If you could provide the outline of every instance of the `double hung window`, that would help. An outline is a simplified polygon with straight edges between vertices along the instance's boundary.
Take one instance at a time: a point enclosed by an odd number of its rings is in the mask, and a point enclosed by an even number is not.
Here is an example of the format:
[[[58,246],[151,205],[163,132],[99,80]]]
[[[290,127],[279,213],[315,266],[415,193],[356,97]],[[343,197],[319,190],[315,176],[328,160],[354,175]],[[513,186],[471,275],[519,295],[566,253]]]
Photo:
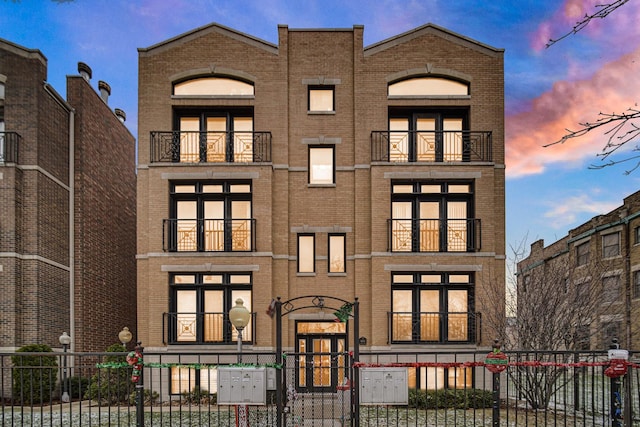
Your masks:
[[[602,236],[602,244],[603,258],[609,258],[621,255],[620,254],[620,232],[607,234]]]
[[[169,335],[169,340],[171,344],[192,343],[232,343],[237,335],[233,332],[233,328],[228,318],[228,312],[234,306],[236,299],[241,298],[246,308],[251,312],[252,302],[252,280],[250,274],[174,274],[170,276],[171,299],[171,311],[168,315]],[[253,322],[251,321],[242,331],[243,342],[253,342]]]
[[[171,187],[171,218],[167,220],[165,230],[169,238],[168,251],[255,251],[254,224],[252,217],[252,204],[251,183],[247,181],[208,181],[206,182],[172,182]]]
[[[580,266],[588,264],[590,259],[590,243],[591,242],[587,241],[576,246],[576,266]]]
[[[409,342],[413,343],[430,342],[444,343],[449,342],[471,342],[474,338],[472,300],[473,302],[473,277],[467,273],[460,274],[450,273],[429,274],[415,273],[394,273],[392,277],[392,310],[390,314],[390,328],[391,342]]]
[[[478,249],[475,237],[476,222],[473,218],[473,182],[434,182],[392,182],[392,217],[390,221],[390,246],[392,251],[407,252],[464,252]]]

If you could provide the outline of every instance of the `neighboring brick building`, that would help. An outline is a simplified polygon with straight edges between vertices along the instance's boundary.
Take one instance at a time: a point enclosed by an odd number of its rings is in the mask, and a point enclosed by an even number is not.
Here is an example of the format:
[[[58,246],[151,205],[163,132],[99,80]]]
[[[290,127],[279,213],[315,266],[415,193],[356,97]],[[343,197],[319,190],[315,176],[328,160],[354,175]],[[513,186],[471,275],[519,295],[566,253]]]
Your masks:
[[[566,236],[545,247],[543,239],[532,243],[529,256],[518,263],[517,270],[519,303],[529,297],[523,293],[537,292],[544,285],[546,293],[559,292],[567,306],[561,310],[575,316],[564,330],[569,347],[581,349],[606,349],[616,337],[623,348],[634,349],[640,342],[640,228],[640,191],[625,197],[622,205],[606,214],[596,216],[568,232]]]
[[[90,85],[91,70],[86,64],[78,63],[82,76],[68,76],[66,101],[47,82],[47,58],[38,50],[25,48],[0,38],[0,346],[8,351],[34,342],[60,348],[58,338],[65,330],[72,338],[71,349],[78,351],[100,351],[118,341],[117,334],[124,325],[134,329],[136,321],[135,218],[135,140],[124,124],[124,111],[110,109],[107,104],[110,87],[100,81],[100,96]]]
[[[494,310],[504,316],[505,204],[503,52],[430,24],[364,48],[362,25],[347,29],[293,29],[278,27],[278,46],[213,23],[139,51],[138,282],[138,335],[147,350],[180,351],[206,348],[235,352],[235,337],[226,315],[239,297],[255,315],[244,335],[248,352],[275,348],[275,321],[264,314],[273,298],[295,299],[283,319],[283,342],[290,351],[341,351],[356,338],[368,349],[390,351],[488,347],[496,333],[479,320],[483,311]],[[330,302],[317,296],[359,302],[359,336],[353,336],[323,304]],[[485,294],[498,295],[491,307],[479,303]],[[174,379],[187,388],[187,376]],[[289,310],[310,304],[311,310]]]

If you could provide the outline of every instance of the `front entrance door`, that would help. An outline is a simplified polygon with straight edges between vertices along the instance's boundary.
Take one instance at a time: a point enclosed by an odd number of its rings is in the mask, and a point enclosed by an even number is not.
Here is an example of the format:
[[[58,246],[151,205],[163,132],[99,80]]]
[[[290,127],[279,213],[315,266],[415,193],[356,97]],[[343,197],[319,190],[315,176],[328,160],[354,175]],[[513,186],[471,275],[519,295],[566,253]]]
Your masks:
[[[344,384],[346,375],[345,360],[346,329],[345,324],[334,322],[298,322],[296,326],[297,333],[296,338],[297,346],[296,388],[301,392],[335,392],[338,385]]]

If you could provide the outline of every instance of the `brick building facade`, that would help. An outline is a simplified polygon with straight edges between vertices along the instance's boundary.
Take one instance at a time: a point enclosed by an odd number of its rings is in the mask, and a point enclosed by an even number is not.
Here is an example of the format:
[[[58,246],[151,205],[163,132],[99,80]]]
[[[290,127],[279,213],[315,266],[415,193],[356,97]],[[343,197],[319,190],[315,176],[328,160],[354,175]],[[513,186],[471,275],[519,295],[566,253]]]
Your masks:
[[[610,212],[597,216],[569,231],[565,236],[545,247],[543,239],[532,243],[529,255],[518,263],[517,270],[519,307],[521,300],[526,301],[527,293],[536,292],[542,286],[548,286],[547,291],[559,292],[567,307],[564,312],[574,313],[570,324],[566,325],[563,334],[570,338],[567,345],[571,348],[586,349],[607,349],[615,337],[623,348],[633,349],[640,343],[640,324],[638,320],[640,313],[640,191],[623,198],[623,204]]]
[[[282,330],[285,348],[296,351],[315,347],[321,335],[327,351],[339,351],[355,339],[374,351],[431,348],[467,349],[488,346],[496,333],[480,321],[483,310],[504,313],[503,297],[488,307],[480,302],[486,294],[504,296],[505,253],[503,51],[429,24],[364,48],[362,25],[347,29],[293,29],[279,25],[276,45],[213,23],[139,51],[138,280],[138,336],[148,350],[178,351],[212,348],[233,353],[236,341],[227,314],[239,297],[254,315],[243,333],[247,352],[275,348],[275,321],[264,313],[274,297],[291,303]],[[325,305],[332,298],[359,303],[359,336],[352,336]]]
[[[118,332],[124,325],[134,329],[136,321],[135,236],[135,140],[124,124],[124,111],[110,109],[107,103],[110,87],[100,81],[101,95],[90,84],[91,69],[85,64],[79,63],[79,69],[84,75],[68,76],[66,101],[47,81],[47,59],[39,50],[31,49],[0,39],[0,284],[0,347],[9,350],[36,343],[59,347],[58,337],[66,330],[72,338],[71,349],[78,351],[99,351],[116,342]]]

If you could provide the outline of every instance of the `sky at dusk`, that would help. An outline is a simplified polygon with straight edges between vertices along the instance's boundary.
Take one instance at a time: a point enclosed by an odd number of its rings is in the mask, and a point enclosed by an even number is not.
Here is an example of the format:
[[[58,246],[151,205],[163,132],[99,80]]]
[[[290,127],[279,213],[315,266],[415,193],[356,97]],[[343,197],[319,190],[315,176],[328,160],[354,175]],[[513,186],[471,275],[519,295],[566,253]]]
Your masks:
[[[277,45],[277,26],[282,23],[292,28],[349,28],[363,24],[365,47],[428,23],[432,23],[491,46],[505,49],[505,83],[507,235],[507,247],[544,238],[546,246],[593,216],[607,213],[623,203],[623,198],[640,189],[640,170],[625,176],[632,163],[598,170],[589,169],[589,165],[603,163],[597,155],[608,138],[601,132],[549,147],[543,146],[561,138],[566,129],[578,129],[578,123],[598,119],[598,113],[620,112],[637,107],[640,94],[640,0],[631,0],[605,18],[593,21],[580,32],[545,49],[547,40],[565,35],[585,14],[592,14],[603,0],[401,0],[255,0],[251,1],[233,0],[82,0],[72,1],[0,0],[0,37],[27,48],[40,50],[48,60],[48,80],[61,95],[66,96],[66,75],[77,75],[78,61],[87,63],[93,70],[92,84],[97,89],[98,80],[105,80],[112,88],[109,106],[126,111],[128,128],[137,138],[137,50],[215,22]]]

